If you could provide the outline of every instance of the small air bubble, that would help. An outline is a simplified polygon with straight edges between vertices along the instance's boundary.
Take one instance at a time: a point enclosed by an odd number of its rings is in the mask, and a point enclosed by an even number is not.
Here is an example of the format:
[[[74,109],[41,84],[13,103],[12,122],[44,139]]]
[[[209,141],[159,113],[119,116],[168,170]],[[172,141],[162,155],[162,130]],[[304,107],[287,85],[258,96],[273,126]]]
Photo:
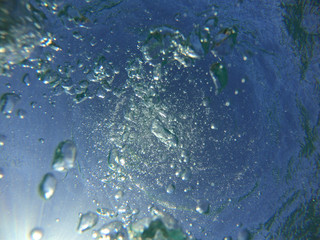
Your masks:
[[[240,240],[247,240],[251,239],[251,235],[249,231],[246,229],[242,229],[238,234],[237,239]]]
[[[4,171],[1,167],[0,169],[0,179],[3,179],[4,177]]]
[[[123,191],[119,190],[115,195],[115,199],[118,200],[120,200],[123,196],[124,195]]]
[[[175,185],[171,184],[170,183],[167,187],[166,191],[168,194],[172,194],[175,190]]]
[[[104,90],[100,89],[99,88],[96,95],[98,95],[96,96],[102,99],[104,99],[106,96],[106,94]]]
[[[36,103],[38,102],[34,102],[34,101],[30,103],[30,105],[34,110],[36,108],[38,104]]]
[[[210,210],[210,206],[209,202],[208,202],[204,200],[202,201],[200,201],[196,207],[196,211],[201,214],[208,214]]]
[[[25,110],[21,109],[20,108],[17,112],[17,116],[21,119],[24,119],[27,113]]]
[[[242,223],[237,223],[236,226],[238,228],[242,227]]]
[[[39,228],[34,228],[30,233],[30,239],[33,240],[41,240],[43,236],[43,230]]]
[[[5,145],[6,137],[5,135],[0,135],[0,147],[4,146]]]
[[[31,84],[30,78],[28,73],[24,74],[24,75],[22,79],[22,81],[28,88]]]

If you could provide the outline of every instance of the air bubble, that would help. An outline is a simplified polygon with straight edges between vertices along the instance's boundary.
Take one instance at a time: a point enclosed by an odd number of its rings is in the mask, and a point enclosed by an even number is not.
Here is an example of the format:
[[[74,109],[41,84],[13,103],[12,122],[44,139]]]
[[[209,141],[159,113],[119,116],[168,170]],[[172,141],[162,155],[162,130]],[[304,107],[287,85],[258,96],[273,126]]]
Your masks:
[[[54,175],[50,173],[46,173],[43,178],[39,185],[39,193],[42,198],[46,200],[49,200],[54,194],[56,187],[57,181]]]
[[[106,96],[106,94],[104,90],[100,88],[97,90],[96,96],[102,99],[104,99]]]
[[[168,194],[172,194],[175,190],[175,185],[173,184],[169,184],[167,187],[166,191]]]
[[[229,237],[224,237],[223,240],[232,240],[232,237],[228,236]]]
[[[30,105],[34,110],[38,105],[38,103],[33,101],[33,102],[30,103]]]
[[[3,179],[4,177],[4,171],[1,167],[0,169],[0,179]]]
[[[217,95],[219,93],[227,86],[228,82],[228,73],[226,68],[219,62],[211,65],[210,70],[209,72],[214,84],[215,88],[215,94]]]
[[[30,77],[28,73],[24,74],[24,75],[22,79],[22,81],[28,88],[31,84]]]
[[[82,214],[80,216],[79,223],[77,229],[77,230],[79,233],[83,233],[83,232],[88,230],[92,228],[97,224],[98,220],[98,215],[96,213],[90,212],[86,212],[88,213]]]
[[[170,147],[176,147],[178,144],[178,139],[176,135],[175,135],[169,130],[157,119],[155,119],[152,124],[151,128],[151,132],[158,138],[158,140]]]
[[[0,147],[4,146],[5,144],[6,138],[8,138],[4,135],[1,135],[0,133]]]
[[[30,240],[41,240],[43,236],[43,230],[39,228],[33,228],[35,229],[31,230],[30,235]]]
[[[204,107],[208,107],[209,105],[209,100],[210,99],[207,98],[203,99],[202,104]]]
[[[120,200],[123,196],[124,195],[123,191],[119,190],[115,195],[115,199],[118,200]]]
[[[187,169],[183,171],[181,175],[181,179],[184,181],[186,181],[190,180],[191,176],[191,171],[188,169]]]
[[[18,109],[17,114],[17,115],[20,119],[24,119],[26,116],[27,112],[26,111],[22,109]]]
[[[60,142],[55,151],[52,167],[54,170],[62,172],[62,171],[66,171],[74,167],[74,164],[76,156],[76,147],[73,141],[69,140],[64,141]]]
[[[209,213],[210,207],[210,206],[209,202],[208,202],[204,200],[202,201],[201,201],[197,204],[196,209],[197,212],[201,214],[205,214]]]
[[[16,104],[20,99],[19,95],[18,95],[14,93],[6,93],[2,95],[0,99],[0,108],[2,113],[5,114],[11,114],[13,111]]]
[[[238,233],[237,238],[239,240],[247,240],[251,239],[251,235],[249,231],[247,229],[243,229]]]

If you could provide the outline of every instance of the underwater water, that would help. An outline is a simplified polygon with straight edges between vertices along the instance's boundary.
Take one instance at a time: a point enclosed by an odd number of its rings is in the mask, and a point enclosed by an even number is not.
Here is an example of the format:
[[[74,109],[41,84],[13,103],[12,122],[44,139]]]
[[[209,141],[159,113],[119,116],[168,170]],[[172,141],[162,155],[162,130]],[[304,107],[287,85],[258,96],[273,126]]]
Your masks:
[[[235,0],[230,1],[192,0],[0,0],[0,240],[80,240],[84,239],[131,240],[236,239],[240,240],[259,239],[320,239],[320,63],[320,18],[318,2],[305,0],[267,1]]]

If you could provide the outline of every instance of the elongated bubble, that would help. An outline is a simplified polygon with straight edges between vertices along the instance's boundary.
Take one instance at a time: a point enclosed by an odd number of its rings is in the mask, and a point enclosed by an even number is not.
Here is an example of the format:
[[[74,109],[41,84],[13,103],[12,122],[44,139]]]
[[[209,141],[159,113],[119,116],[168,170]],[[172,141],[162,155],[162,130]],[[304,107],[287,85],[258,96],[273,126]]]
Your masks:
[[[41,181],[39,185],[39,193],[42,198],[46,200],[49,200],[54,195],[56,187],[57,181],[55,177],[52,173],[48,173],[46,174],[45,174]]]
[[[178,139],[171,131],[164,127],[162,123],[157,119],[155,119],[152,124],[151,128],[151,132],[158,138],[158,140],[170,147],[176,147],[178,144]]]
[[[0,109],[3,114],[11,114],[14,110],[14,108],[17,103],[20,99],[19,95],[18,95],[14,93],[6,93],[2,95],[0,99]]]
[[[75,160],[76,156],[76,146],[73,141],[69,140],[64,141],[60,142],[55,151],[55,152],[52,164],[52,168],[57,171],[63,172],[68,170],[74,167]]]

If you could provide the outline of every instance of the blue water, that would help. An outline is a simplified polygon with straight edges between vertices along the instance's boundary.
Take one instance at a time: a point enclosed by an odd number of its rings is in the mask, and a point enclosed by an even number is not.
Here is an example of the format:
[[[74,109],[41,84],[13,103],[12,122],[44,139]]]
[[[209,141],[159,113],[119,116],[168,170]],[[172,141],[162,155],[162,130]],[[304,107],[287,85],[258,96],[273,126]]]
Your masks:
[[[28,1],[1,1],[0,7],[0,149],[0,239],[32,239],[32,230],[42,232],[42,239],[100,239],[93,234],[107,224],[118,221],[122,228],[113,237],[122,235],[127,239],[320,239],[319,178],[320,163],[319,140],[320,113],[319,58],[319,4],[315,1],[177,1],[115,0],[49,1],[32,0]],[[53,159],[71,149],[60,149],[58,144],[69,139],[76,147],[76,158],[70,157],[66,169],[60,172],[52,166]],[[89,211],[100,217],[97,224],[79,234],[81,216]],[[56,178],[56,187],[48,184],[54,195],[45,200],[42,179],[49,172]],[[139,233],[136,226],[142,226],[141,219],[146,223]],[[102,208],[109,210],[108,214],[101,214]]]

